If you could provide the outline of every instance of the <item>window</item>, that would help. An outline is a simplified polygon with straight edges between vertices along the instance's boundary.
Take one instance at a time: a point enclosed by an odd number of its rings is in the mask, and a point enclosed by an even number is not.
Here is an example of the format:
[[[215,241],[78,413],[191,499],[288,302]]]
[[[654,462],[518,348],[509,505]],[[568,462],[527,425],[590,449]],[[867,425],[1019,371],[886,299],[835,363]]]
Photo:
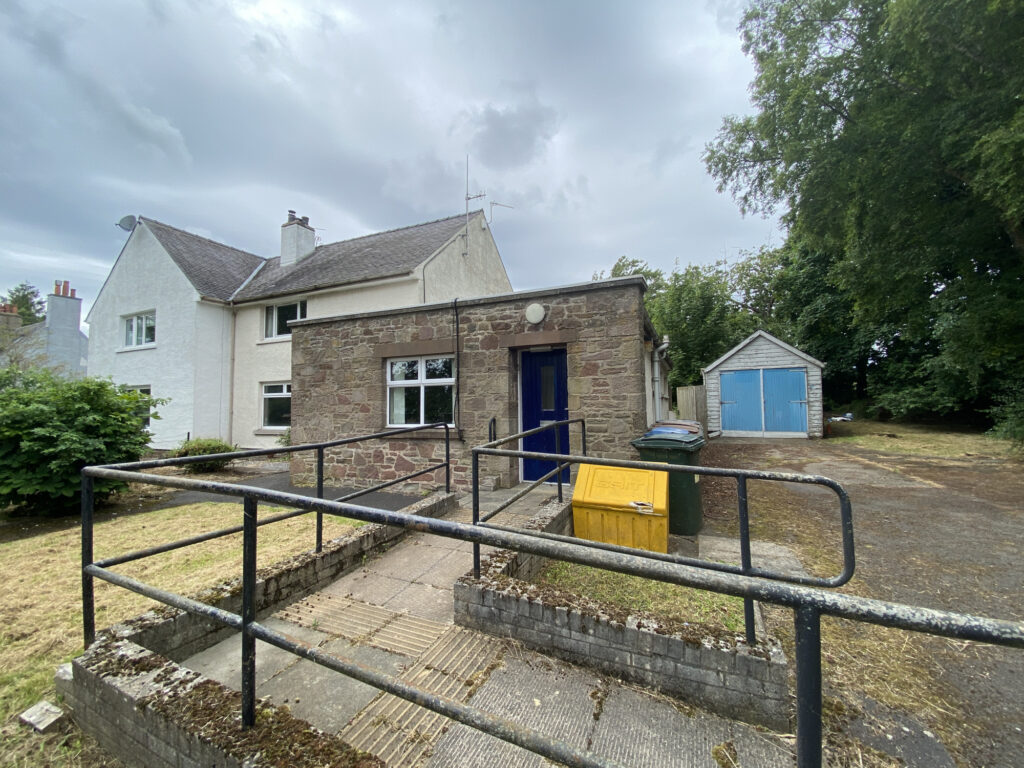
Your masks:
[[[147,407],[141,407],[138,412],[143,424],[143,428],[148,430],[150,426],[151,416],[151,410]],[[125,388],[131,391],[137,392],[142,395],[151,396],[151,388],[148,384],[143,386],[130,386]]]
[[[454,396],[453,357],[419,357],[414,358],[392,359],[387,361],[388,426],[402,426],[443,422],[453,424]]]
[[[265,307],[265,319],[264,338],[290,337],[291,332],[288,326],[289,321],[306,318],[307,301],[303,300],[294,303],[269,306]]]
[[[291,395],[291,383],[271,383],[263,385],[262,390],[263,407],[262,409],[263,417],[262,421],[263,427],[272,429],[279,428],[283,429],[290,427]]]
[[[134,347],[152,344],[156,343],[155,312],[149,312],[125,317],[124,322],[125,331],[124,342],[124,347]]]

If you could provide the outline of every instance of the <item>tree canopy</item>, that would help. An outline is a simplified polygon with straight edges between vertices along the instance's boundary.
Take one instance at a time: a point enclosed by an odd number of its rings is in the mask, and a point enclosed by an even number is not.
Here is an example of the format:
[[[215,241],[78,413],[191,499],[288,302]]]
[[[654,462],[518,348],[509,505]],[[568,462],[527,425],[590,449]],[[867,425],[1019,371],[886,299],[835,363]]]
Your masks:
[[[779,256],[771,316],[783,322],[808,351],[853,376],[853,391],[865,392],[895,416],[996,408],[1014,407],[1024,355],[1024,178],[1020,172],[1024,150],[1024,5],[1010,0],[754,0],[741,25],[744,51],[753,58],[757,73],[751,88],[755,114],[728,118],[704,154],[707,169],[747,213],[783,210],[789,237]]]
[[[24,325],[36,323],[45,319],[45,302],[41,297],[38,289],[27,282],[23,282],[12,288],[0,298],[0,303],[10,304],[16,307]]]

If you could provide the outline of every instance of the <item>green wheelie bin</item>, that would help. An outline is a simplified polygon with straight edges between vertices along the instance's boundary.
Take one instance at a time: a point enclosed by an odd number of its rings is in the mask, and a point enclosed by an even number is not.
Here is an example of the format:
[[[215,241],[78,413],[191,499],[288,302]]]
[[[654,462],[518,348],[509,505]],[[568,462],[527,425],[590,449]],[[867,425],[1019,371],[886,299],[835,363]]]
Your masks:
[[[661,462],[687,466],[700,466],[700,451],[706,442],[701,423],[689,421],[657,422],[646,434],[631,441],[644,461]],[[703,524],[703,513],[699,475],[672,471],[669,475],[669,534],[691,536],[699,532]]]

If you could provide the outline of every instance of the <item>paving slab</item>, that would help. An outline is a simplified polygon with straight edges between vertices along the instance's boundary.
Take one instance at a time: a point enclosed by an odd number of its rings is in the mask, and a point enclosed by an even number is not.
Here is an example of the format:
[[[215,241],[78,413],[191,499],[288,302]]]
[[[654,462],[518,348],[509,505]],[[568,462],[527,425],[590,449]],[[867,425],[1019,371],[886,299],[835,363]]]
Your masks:
[[[738,765],[762,768],[793,768],[794,759],[788,750],[751,726],[707,715],[677,706],[667,699],[622,686],[610,687],[592,737],[591,749],[595,753],[624,765],[639,768],[662,768],[669,765],[680,768],[720,768],[724,764],[715,760],[711,752],[716,746],[731,743],[737,754]]]
[[[751,541],[751,563],[756,567],[791,576],[805,576],[809,575],[791,549],[785,546],[768,542]],[[739,565],[741,560],[739,539],[735,539],[701,534],[698,538],[699,558],[706,560]]]
[[[296,664],[290,666],[261,686],[257,686],[257,696],[269,698],[275,705],[287,705],[294,715],[327,732],[337,733],[381,692],[377,689],[301,658]],[[326,642],[321,649],[331,654],[392,675],[397,675],[412,662],[409,657],[362,645],[353,644],[341,638]]]
[[[236,690],[241,690],[241,633],[235,635],[189,658],[181,665]],[[275,646],[256,640],[256,684],[260,686],[289,666],[299,662],[299,657]],[[268,617],[260,622],[273,630],[296,638],[312,645],[319,645],[330,638],[327,634],[273,617]]]
[[[602,687],[601,679],[597,674],[548,659],[537,654],[525,653],[519,659],[506,654],[504,666],[494,670],[470,702],[472,706],[513,721],[523,727],[535,729],[548,736],[558,738],[581,750],[586,749],[594,727],[597,696]],[[455,724],[439,739],[427,764],[431,768],[488,768],[499,765],[505,768],[538,768],[549,765],[548,761],[536,754],[460,724]]]
[[[403,579],[380,575],[365,569],[361,569],[345,576],[321,590],[321,593],[343,597],[350,597],[354,599],[377,605],[383,605],[408,586],[410,582]]]
[[[451,587],[443,589],[426,584],[416,583],[410,583],[407,587],[392,598],[385,602],[385,607],[394,611],[406,611],[420,617],[440,622],[453,623],[454,619],[454,610],[453,595]]]

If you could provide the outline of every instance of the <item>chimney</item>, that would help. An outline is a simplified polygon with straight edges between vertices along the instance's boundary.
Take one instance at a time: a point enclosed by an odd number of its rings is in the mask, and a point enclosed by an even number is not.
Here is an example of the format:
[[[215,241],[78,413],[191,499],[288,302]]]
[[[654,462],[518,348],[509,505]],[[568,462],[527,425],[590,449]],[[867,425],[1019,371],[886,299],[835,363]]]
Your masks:
[[[18,313],[17,307],[12,304],[0,304],[0,329],[7,330],[14,330],[20,328],[22,324],[22,319]]]
[[[54,293],[47,297],[45,325],[46,331],[46,358],[50,366],[60,369],[74,376],[84,375],[82,343],[80,328],[82,300],[75,295],[76,291],[70,287],[70,281],[56,281]]]
[[[293,210],[288,210],[288,221],[281,227],[281,248],[280,263],[282,267],[290,266],[309,255],[315,250],[315,231],[309,224],[309,216],[298,218]]]

